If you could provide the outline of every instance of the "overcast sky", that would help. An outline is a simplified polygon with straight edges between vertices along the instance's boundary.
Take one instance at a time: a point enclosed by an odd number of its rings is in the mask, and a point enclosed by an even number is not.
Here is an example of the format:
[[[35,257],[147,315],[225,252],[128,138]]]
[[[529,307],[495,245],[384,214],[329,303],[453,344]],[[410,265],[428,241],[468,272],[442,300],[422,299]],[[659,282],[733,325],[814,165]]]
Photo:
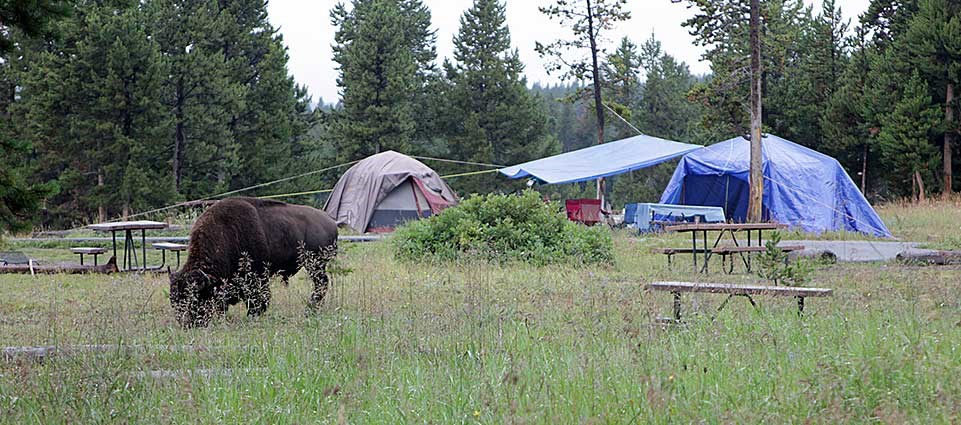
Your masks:
[[[327,103],[335,103],[339,96],[336,84],[337,70],[332,58],[331,46],[335,29],[330,22],[329,11],[337,0],[270,0],[268,6],[269,20],[283,35],[290,56],[289,69],[298,83],[307,86],[315,102],[322,98]],[[681,23],[693,14],[683,3],[675,4],[668,0],[631,0],[628,5],[633,17],[628,21],[620,22],[609,38],[608,47],[626,35],[639,45],[653,34],[661,41],[666,52],[687,63],[695,75],[709,72],[709,64],[699,59],[704,49],[693,44],[693,38]],[[544,72],[544,63],[534,50],[535,41],[548,42],[560,37],[568,37],[568,32],[549,20],[537,10],[539,6],[550,4],[551,0],[507,0],[507,19],[513,45],[518,48],[530,83],[537,81],[547,83],[557,80]],[[458,29],[459,17],[472,5],[472,0],[423,0],[431,8],[433,28],[437,30],[438,63],[442,62],[442,58],[451,56],[453,48],[452,38]],[[856,17],[866,9],[870,0],[846,0],[837,2],[846,18],[856,21]],[[804,0],[819,10],[822,0]]]

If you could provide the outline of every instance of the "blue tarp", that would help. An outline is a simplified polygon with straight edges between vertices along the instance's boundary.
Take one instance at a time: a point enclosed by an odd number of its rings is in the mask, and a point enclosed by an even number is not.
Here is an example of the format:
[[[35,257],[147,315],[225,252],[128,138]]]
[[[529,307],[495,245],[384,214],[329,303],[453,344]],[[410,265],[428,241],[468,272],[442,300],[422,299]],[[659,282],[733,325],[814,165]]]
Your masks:
[[[815,233],[842,230],[863,233],[881,237],[893,237],[885,225],[838,162],[833,158],[776,136],[766,135],[762,140],[764,187],[763,200],[764,218]],[[660,203],[719,206],[723,208],[730,220],[742,222],[746,219],[749,189],[749,143],[743,136],[712,145],[683,157],[661,198]]]
[[[532,177],[544,183],[553,184],[581,182],[619,174],[655,165],[704,147],[697,145],[686,144],[644,135],[640,135],[532,161],[498,170],[503,174],[512,179]]]

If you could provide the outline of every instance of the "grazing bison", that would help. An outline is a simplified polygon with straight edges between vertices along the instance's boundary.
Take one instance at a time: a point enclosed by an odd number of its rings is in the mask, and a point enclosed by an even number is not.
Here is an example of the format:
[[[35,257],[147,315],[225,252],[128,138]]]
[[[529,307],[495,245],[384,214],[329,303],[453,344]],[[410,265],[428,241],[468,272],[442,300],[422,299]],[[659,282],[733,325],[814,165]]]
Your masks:
[[[337,230],[335,222],[322,210],[275,201],[239,197],[221,200],[209,208],[199,217],[190,234],[188,257],[181,271],[170,274],[170,300],[178,321],[185,327],[206,326],[214,312],[224,313],[228,306],[244,301],[248,309],[248,315],[259,315],[265,311],[270,302],[269,277],[279,274],[285,281],[303,266],[313,282],[313,289],[309,303],[313,308],[324,298],[327,288],[326,260],[332,256],[336,248]]]

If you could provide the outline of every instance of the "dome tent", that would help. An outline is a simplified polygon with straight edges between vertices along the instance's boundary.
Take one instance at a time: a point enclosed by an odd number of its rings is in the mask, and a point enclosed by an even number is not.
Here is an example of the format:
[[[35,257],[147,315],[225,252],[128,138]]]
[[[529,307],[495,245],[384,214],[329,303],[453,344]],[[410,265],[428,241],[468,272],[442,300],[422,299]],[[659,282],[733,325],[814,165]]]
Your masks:
[[[852,181],[838,161],[831,157],[773,135],[765,135],[762,139],[762,153],[764,183],[763,214],[765,219],[779,222],[808,232],[843,231],[859,232],[881,237],[893,237],[886,226]],[[661,197],[660,203],[673,204],[716,206],[723,207],[729,220],[744,222],[747,214],[749,188],[750,142],[742,137],[738,137],[689,153],[682,158],[670,182]]]
[[[405,222],[436,214],[458,202],[455,194],[436,172],[417,160],[393,151],[386,151],[366,158],[349,168],[338,181],[327,200],[324,209],[339,225],[346,225],[360,232],[386,232]]]

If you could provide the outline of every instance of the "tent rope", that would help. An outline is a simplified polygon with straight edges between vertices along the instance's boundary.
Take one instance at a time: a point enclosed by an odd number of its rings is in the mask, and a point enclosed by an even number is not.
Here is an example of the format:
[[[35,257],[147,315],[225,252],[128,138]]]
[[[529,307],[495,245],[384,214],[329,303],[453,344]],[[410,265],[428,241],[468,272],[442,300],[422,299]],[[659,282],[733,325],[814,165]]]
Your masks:
[[[607,105],[602,102],[602,104],[607,110],[624,123],[640,135],[644,135],[644,133],[642,132],[633,125],[623,117]]]
[[[298,196],[333,192],[333,188],[328,189],[291,193],[260,196],[257,198],[264,199],[278,198]],[[500,171],[496,169],[491,169],[489,170],[485,170],[440,176],[441,179],[446,179],[466,176],[484,174]]]
[[[321,169],[303,173],[243,188],[220,193],[189,201],[186,201],[129,215],[125,217],[121,216],[106,221],[107,223],[144,216],[198,203],[204,201],[244,192],[259,188],[265,187],[284,182],[352,165],[361,161],[362,159],[356,160]],[[468,165],[475,165],[496,168],[503,168],[506,166],[501,165],[428,157],[413,156],[413,158],[445,162]],[[328,192],[333,190],[331,189],[326,190],[302,192],[290,194],[263,196],[258,198],[271,198]],[[71,230],[81,229],[87,226],[81,226],[68,229]],[[452,175],[446,177],[458,177],[461,175]],[[484,170],[487,172],[497,170]],[[466,173],[462,175],[471,175]]]
[[[426,160],[443,162],[459,164],[466,165],[474,165],[495,168],[505,168],[506,166],[502,165],[485,163],[465,161],[447,159],[431,157],[421,156],[411,156],[409,157],[421,160]]]

